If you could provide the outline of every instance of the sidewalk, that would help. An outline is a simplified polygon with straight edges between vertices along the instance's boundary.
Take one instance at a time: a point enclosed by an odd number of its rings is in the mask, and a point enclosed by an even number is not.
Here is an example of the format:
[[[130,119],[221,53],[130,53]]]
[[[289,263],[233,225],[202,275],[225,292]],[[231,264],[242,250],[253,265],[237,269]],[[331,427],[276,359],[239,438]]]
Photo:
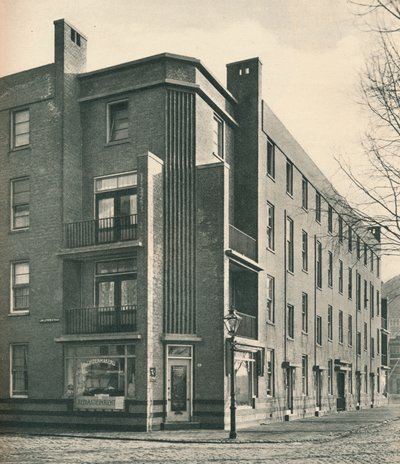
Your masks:
[[[238,430],[238,436],[235,443],[277,443],[300,442],[317,442],[328,441],[353,434],[362,432],[367,429],[377,428],[389,421],[400,420],[400,405],[393,405],[386,407],[342,412],[317,418],[312,417],[289,422],[276,422]],[[229,443],[233,441],[228,438],[229,432],[221,430],[204,430],[200,429],[194,430],[145,432],[131,432],[88,430],[77,429],[73,430],[69,429],[40,427],[25,427],[7,426],[1,425],[0,430],[1,435],[9,435],[69,437],[88,438],[110,440],[137,441],[169,442],[174,443]]]

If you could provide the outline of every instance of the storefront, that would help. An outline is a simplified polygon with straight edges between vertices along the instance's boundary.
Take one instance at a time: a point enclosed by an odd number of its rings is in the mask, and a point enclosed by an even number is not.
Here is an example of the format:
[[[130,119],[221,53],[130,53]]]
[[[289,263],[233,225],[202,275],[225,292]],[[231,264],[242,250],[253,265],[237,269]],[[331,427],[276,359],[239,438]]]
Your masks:
[[[113,344],[103,345],[83,345],[65,346],[65,363],[66,375],[65,396],[74,399],[74,410],[96,410],[123,411],[125,407],[125,399],[134,399],[136,390],[135,359],[135,344]]]

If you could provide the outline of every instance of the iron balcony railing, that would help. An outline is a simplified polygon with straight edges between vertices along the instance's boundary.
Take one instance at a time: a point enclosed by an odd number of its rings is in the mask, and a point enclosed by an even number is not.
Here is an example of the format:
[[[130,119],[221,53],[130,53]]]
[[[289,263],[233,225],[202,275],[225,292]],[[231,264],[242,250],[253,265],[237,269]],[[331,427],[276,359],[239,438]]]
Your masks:
[[[243,313],[237,311],[237,313],[242,319],[240,322],[238,330],[236,335],[247,338],[257,339],[257,318],[251,315]]]
[[[257,261],[257,241],[253,238],[242,231],[238,229],[231,224],[229,227],[229,245],[231,249],[236,251],[242,254],[255,261]]]
[[[92,307],[72,309],[65,310],[65,333],[69,335],[78,334],[118,333],[123,332],[134,332],[137,330],[136,321],[136,314],[137,310],[136,305],[125,305],[121,306],[101,307]]]
[[[120,241],[133,240],[137,240],[137,214],[123,216],[89,220],[65,224],[64,235],[64,247],[71,248],[82,247],[101,244],[111,243]]]

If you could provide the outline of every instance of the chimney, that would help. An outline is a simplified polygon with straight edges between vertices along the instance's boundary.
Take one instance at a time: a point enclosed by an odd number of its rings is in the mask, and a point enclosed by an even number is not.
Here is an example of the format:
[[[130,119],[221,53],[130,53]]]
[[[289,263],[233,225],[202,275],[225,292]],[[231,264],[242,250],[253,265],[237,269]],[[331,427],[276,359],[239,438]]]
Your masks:
[[[62,73],[73,74],[78,74],[86,71],[87,38],[75,27],[70,24],[64,19],[54,21],[55,31],[55,64],[61,67]]]

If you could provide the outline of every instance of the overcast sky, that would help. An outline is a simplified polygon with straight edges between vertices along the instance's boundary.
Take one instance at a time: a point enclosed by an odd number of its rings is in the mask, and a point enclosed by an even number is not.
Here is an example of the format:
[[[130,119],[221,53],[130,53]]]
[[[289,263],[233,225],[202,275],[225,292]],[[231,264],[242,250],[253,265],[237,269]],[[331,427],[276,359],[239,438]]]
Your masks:
[[[358,102],[357,86],[365,58],[371,46],[371,35],[364,31],[345,0],[14,0],[0,0],[0,76],[53,62],[53,20],[63,18],[67,19],[88,37],[88,71],[162,52],[176,53],[197,57],[225,85],[225,63],[258,56],[263,64],[263,97],[290,131],[341,193],[348,194],[348,188],[343,182],[343,174],[339,173],[334,157],[340,155],[357,164],[363,163],[360,141],[366,127],[366,118]],[[400,272],[399,261],[386,259],[382,277],[386,279]]]

